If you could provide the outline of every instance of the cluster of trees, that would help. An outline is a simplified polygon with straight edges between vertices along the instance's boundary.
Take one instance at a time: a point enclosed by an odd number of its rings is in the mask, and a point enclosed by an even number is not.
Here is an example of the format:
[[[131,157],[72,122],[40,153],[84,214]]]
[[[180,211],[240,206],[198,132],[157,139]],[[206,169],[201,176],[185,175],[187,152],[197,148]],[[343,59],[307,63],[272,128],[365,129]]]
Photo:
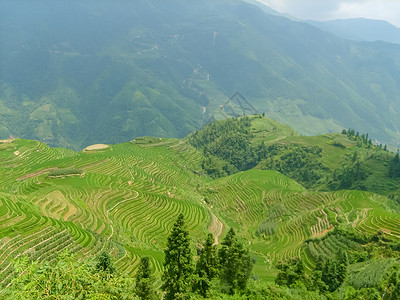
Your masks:
[[[233,295],[237,293],[241,294],[246,292],[247,283],[251,275],[253,265],[253,261],[250,256],[249,252],[238,239],[233,229],[231,228],[223,241],[219,250],[217,250],[212,234],[208,234],[207,239],[199,250],[197,262],[194,264],[193,255],[190,246],[190,240],[189,233],[185,230],[183,215],[181,214],[174,226],[171,234],[168,239],[165,257],[162,289],[165,293],[164,299],[189,299],[190,295],[196,294],[206,298],[210,296],[212,286],[217,286],[217,290],[224,294]]]
[[[1,297],[5,299],[137,299],[143,300],[170,299],[202,299],[206,298],[217,299],[257,300],[266,299],[377,299],[393,300],[400,299],[400,266],[396,260],[400,255],[400,243],[392,241],[381,232],[370,236],[353,231],[335,229],[323,238],[311,240],[317,244],[334,237],[342,248],[327,255],[316,256],[316,265],[311,271],[307,271],[301,258],[293,258],[277,264],[278,273],[274,284],[262,284],[252,276],[253,261],[248,251],[231,228],[219,247],[215,246],[213,237],[210,232],[195,256],[192,249],[189,233],[185,228],[184,217],[180,214],[167,241],[165,252],[164,270],[161,277],[163,283],[158,285],[159,280],[153,274],[149,257],[142,257],[135,278],[126,277],[118,273],[108,252],[102,252],[97,258],[88,260],[78,260],[72,255],[65,251],[53,262],[30,262],[27,256],[15,261],[15,276],[10,285],[2,291]],[[367,270],[365,274],[372,274],[371,278],[351,279],[354,274],[349,271],[351,264],[370,261],[378,263],[378,268],[383,269],[381,265],[387,265],[385,273],[380,274],[374,267]],[[368,257],[350,251],[355,243],[362,244],[361,252],[368,250]]]
[[[189,137],[189,141],[192,146],[202,150],[205,157],[202,164],[204,170],[212,177],[216,178],[225,176],[250,169],[258,165],[263,169],[276,170],[292,178],[308,187],[313,186],[318,180],[324,176],[328,169],[322,162],[321,148],[317,146],[311,146],[313,147],[277,144],[267,145],[263,142],[257,144],[252,141],[253,135],[251,132],[251,119],[248,117],[241,117],[218,121],[208,124],[201,130],[197,131]]]
[[[259,167],[263,169],[276,170],[302,184],[308,188],[316,185],[319,180],[325,176],[329,170],[322,162],[322,148],[318,146],[299,146],[289,145],[273,144],[265,148],[264,158],[260,162]]]
[[[286,143],[276,143],[266,144],[262,142],[256,142],[251,129],[252,118],[246,117],[234,118],[213,122],[192,134],[189,138],[190,144],[202,151],[204,156],[202,166],[206,173],[215,179],[253,168],[276,170],[293,179],[307,188],[315,188],[326,190],[354,189],[371,191],[386,195],[393,190],[394,182],[386,179],[393,178],[400,178],[400,160],[397,154],[390,163],[391,154],[382,151],[387,151],[387,146],[374,146],[368,134],[360,134],[353,129],[341,131],[351,140],[356,141],[359,149],[342,160],[339,167],[330,170],[324,162],[322,155],[322,148],[318,146],[309,146]],[[263,231],[273,232],[273,224],[267,223]],[[374,159],[381,163],[382,172],[374,167]],[[345,147],[339,141],[338,146]]]
[[[333,190],[350,189],[367,190],[367,187],[365,185],[365,181],[368,177],[370,175],[370,171],[366,168],[363,160],[359,157],[358,152],[354,152],[352,159],[344,160],[339,168],[333,172],[333,175],[328,183],[328,187]]]
[[[372,300],[384,299],[391,300],[400,299],[400,267],[396,260],[399,256],[399,243],[386,240],[382,233],[379,232],[372,236],[368,236],[350,231],[336,230],[332,233],[324,237],[325,241],[333,236],[338,237],[343,237],[346,239],[339,239],[338,246],[342,248],[332,252],[325,248],[321,247],[322,255],[317,256],[315,266],[310,272],[306,272],[302,259],[298,258],[293,258],[277,264],[278,272],[275,282],[279,285],[291,288],[302,286],[309,292],[314,292],[318,295],[323,296],[327,299],[374,299]],[[355,263],[362,264],[365,271],[354,271],[350,272],[350,266]],[[355,248],[351,244],[357,242],[362,242],[362,249],[355,251],[348,250]],[[317,244],[322,244],[317,238],[314,242]],[[362,278],[359,278],[358,272],[361,273]],[[329,255],[323,253],[328,250]]]
[[[38,299],[42,298],[63,299],[132,299],[151,300],[160,299],[162,294],[155,285],[156,281],[152,274],[149,257],[142,257],[135,278],[127,278],[118,273],[108,252],[103,251],[96,259],[86,261],[80,260],[67,252],[63,252],[56,261],[42,263],[29,261],[28,257],[21,258],[15,264],[15,276],[10,286],[3,291],[4,299]],[[181,213],[177,220],[168,239],[165,251],[164,271],[161,278],[162,282],[163,299],[181,299],[212,298],[244,294],[248,292],[247,285],[252,273],[253,261],[249,253],[232,228],[228,232],[219,249],[214,243],[214,238],[210,232],[202,246],[198,251],[196,261],[191,246],[189,232],[185,229],[184,218]]]
[[[55,169],[51,170],[48,174],[49,177],[65,176],[72,175],[79,175],[83,173],[83,170],[82,170],[78,168],[64,168],[60,169]]]
[[[343,129],[342,132],[342,134],[346,134],[351,140],[357,141],[357,146],[361,147],[363,146],[367,146],[368,148],[372,147],[373,144],[371,138],[370,140],[369,135],[368,133],[364,134],[360,134],[357,130],[357,132],[353,129],[349,128],[348,130]],[[387,150],[387,146],[385,144],[385,151]]]
[[[390,164],[389,169],[389,177],[394,178],[400,178],[400,163],[399,152],[397,152],[393,160]]]
[[[256,146],[251,141],[252,135],[250,131],[251,121],[249,117],[243,117],[239,118],[233,118],[214,122],[207,125],[201,130],[197,131],[190,136],[189,141],[192,146],[202,150],[204,155],[203,168],[210,176],[216,178],[232,174],[252,168],[256,166],[262,156],[263,149],[263,145]]]

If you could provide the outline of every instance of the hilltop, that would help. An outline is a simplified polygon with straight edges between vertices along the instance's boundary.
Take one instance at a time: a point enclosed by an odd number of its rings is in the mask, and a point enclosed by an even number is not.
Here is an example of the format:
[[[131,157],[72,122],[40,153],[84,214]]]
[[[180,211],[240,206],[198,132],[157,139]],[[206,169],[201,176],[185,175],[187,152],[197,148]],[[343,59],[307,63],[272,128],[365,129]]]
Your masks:
[[[59,148],[52,148],[38,141],[17,139],[0,141],[0,202],[0,281],[2,286],[9,284],[13,274],[12,259],[26,255],[33,260],[53,260],[64,248],[80,257],[92,257],[105,250],[111,254],[119,271],[128,276],[134,274],[140,257],[149,256],[153,271],[158,277],[162,270],[163,254],[167,237],[178,215],[182,213],[186,218],[193,245],[200,245],[209,230],[219,244],[228,227],[235,228],[241,238],[246,240],[251,254],[256,260],[254,274],[264,282],[272,281],[278,275],[277,262],[300,256],[309,272],[315,267],[319,257],[328,253],[334,254],[337,248],[347,246],[349,253],[374,242],[374,236],[381,235],[383,241],[379,247],[391,247],[400,241],[399,180],[390,176],[395,155],[371,144],[359,135],[344,132],[311,137],[301,136],[289,127],[260,115],[247,117],[215,122],[183,139],[172,139],[149,137],[137,138],[127,143],[89,147],[80,152]],[[348,182],[342,177],[357,164],[359,173],[351,174],[353,181]],[[235,145],[246,142],[245,152],[235,156]],[[387,254],[378,254],[391,266],[393,262]],[[231,140],[230,130],[237,131],[238,140]],[[219,163],[212,170],[207,163],[211,160]],[[378,279],[370,287],[379,285]]]

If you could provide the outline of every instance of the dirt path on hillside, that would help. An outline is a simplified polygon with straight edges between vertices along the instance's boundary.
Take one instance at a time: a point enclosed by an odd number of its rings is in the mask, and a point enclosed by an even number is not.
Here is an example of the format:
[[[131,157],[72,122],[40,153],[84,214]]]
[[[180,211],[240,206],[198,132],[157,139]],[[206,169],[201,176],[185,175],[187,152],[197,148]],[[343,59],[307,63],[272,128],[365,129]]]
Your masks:
[[[81,169],[84,169],[99,165],[106,162],[110,160],[111,159],[107,158],[101,161],[96,162],[88,165],[82,166]]]
[[[222,235],[224,227],[223,223],[221,222],[215,214],[211,213],[211,222],[208,228],[209,232],[210,232],[213,234],[214,238],[214,245],[215,245],[219,244],[219,239]]]
[[[18,180],[22,180],[30,178],[37,177],[37,176],[45,174],[52,170],[58,169],[58,167],[51,167],[53,168],[49,168],[45,169],[35,172],[24,175],[16,179]]]

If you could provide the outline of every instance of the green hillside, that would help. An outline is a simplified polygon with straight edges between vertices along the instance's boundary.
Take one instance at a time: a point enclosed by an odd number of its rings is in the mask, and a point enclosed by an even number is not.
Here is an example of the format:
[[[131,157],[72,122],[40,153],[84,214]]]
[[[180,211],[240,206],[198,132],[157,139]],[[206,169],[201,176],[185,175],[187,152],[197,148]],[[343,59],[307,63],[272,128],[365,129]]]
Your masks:
[[[5,0],[0,3],[1,62],[0,68],[0,138],[6,138],[10,136],[40,140],[50,145],[78,150],[88,145],[100,142],[111,144],[125,142],[141,135],[181,138],[209,121],[243,113],[239,104],[224,105],[238,90],[253,107],[247,113],[263,112],[277,120],[289,124],[302,134],[311,135],[336,131],[350,127],[369,133],[381,142],[399,145],[399,77],[400,69],[399,46],[387,43],[361,43],[344,40],[306,24],[270,14],[259,7],[242,1],[208,0],[197,3],[178,0],[171,0],[167,4],[157,1],[100,1],[83,3],[74,1],[43,1],[39,4],[26,0],[17,1]]]
[[[368,146],[345,134],[333,134],[311,137],[299,136],[288,127],[261,116],[252,116],[213,123],[204,128],[204,133],[213,126],[216,138],[237,123],[250,128],[245,136],[255,148],[263,144],[267,152],[260,156],[254,168],[243,170],[232,168],[232,174],[218,178],[209,176],[203,166],[211,154],[193,147],[188,142],[202,135],[200,131],[183,140],[148,137],[139,138],[127,143],[112,145],[95,145],[78,152],[61,148],[51,148],[38,141],[17,139],[0,141],[0,202],[0,283],[4,287],[11,283],[14,274],[13,259],[27,255],[31,260],[54,261],[59,253],[66,249],[80,257],[94,257],[104,250],[110,253],[118,271],[127,276],[133,275],[141,257],[149,255],[154,274],[159,280],[163,267],[163,253],[169,233],[178,215],[183,214],[192,238],[193,247],[200,245],[209,231],[213,233],[216,243],[220,243],[227,229],[234,228],[242,240],[247,242],[251,254],[256,260],[253,273],[264,283],[273,281],[279,273],[278,262],[297,257],[302,259],[307,272],[311,273],[321,257],[336,255],[335,249],[346,248],[353,261],[348,285],[354,286],[358,270],[364,271],[374,265],[373,260],[379,258],[387,262],[388,269],[381,269],[382,275],[399,262],[390,259],[398,256],[397,246],[400,241],[399,182],[385,173],[395,156],[377,146]],[[285,153],[295,153],[299,147],[321,147],[318,155],[322,167],[315,172],[322,175],[318,183],[307,188],[283,174],[288,168],[278,171],[266,168],[270,165],[262,162],[269,159],[279,160],[285,165]],[[359,162],[369,171],[368,176],[355,182],[365,187],[365,191],[342,189],[331,183],[340,170],[348,166],[347,157],[353,158],[355,152],[361,158]],[[367,255],[359,249],[374,244],[377,237],[382,243],[369,251],[370,259],[363,262],[358,258]],[[292,177],[305,166],[300,165],[287,174]],[[223,165],[231,165],[227,160],[212,156]],[[275,155],[271,147],[277,147],[283,152]],[[393,246],[392,255],[386,251]],[[378,286],[377,279],[370,286]]]

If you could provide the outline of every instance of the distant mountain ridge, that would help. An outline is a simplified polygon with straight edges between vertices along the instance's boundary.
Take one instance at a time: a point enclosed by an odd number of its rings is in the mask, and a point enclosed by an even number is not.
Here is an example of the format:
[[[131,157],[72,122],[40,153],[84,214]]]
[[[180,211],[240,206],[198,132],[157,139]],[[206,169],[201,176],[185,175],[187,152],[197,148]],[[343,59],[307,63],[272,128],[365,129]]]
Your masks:
[[[111,143],[130,140],[137,136],[183,137],[209,120],[222,118],[221,107],[238,90],[257,111],[290,125],[303,134],[314,134],[336,131],[350,127],[368,133],[380,141],[398,146],[400,137],[400,46],[386,43],[360,43],[344,40],[310,25],[268,14],[255,5],[239,1],[213,1],[191,2],[175,0],[164,3],[158,1],[112,2],[107,1],[85,2],[42,1],[38,4],[23,0],[17,2],[6,0],[0,3],[1,30],[0,67],[0,137],[12,136],[42,140],[50,145],[81,149],[87,145],[100,142]]]
[[[353,18],[349,19],[343,19],[320,22],[314,21],[307,21],[307,23],[338,36],[351,40],[360,41],[381,41],[400,44],[400,29],[386,21],[361,18]]]

